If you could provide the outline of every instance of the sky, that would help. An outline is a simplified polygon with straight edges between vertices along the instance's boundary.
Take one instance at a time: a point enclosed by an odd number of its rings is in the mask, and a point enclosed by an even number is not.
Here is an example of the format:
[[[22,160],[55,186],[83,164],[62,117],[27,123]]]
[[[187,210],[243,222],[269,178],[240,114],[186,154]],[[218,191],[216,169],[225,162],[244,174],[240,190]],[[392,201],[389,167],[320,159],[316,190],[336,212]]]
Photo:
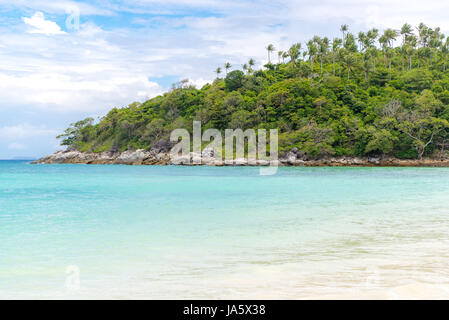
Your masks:
[[[406,21],[416,27],[421,21],[432,27],[440,26],[449,35],[449,21],[446,17],[449,7],[449,2],[438,0],[387,0],[259,0],[104,0],[82,1],[56,0],[0,0],[0,159],[35,158],[63,149],[55,137],[72,123],[87,117],[102,118],[112,107],[123,107],[135,101],[143,101],[167,91],[173,83],[186,78],[198,88],[215,78],[214,70],[228,61],[237,69],[253,57],[260,67],[267,62],[266,46],[271,43],[279,50],[286,50],[293,43],[306,41],[314,35],[333,37],[340,36],[339,27],[345,22],[354,33],[375,27],[381,30],[390,27],[399,29]]]

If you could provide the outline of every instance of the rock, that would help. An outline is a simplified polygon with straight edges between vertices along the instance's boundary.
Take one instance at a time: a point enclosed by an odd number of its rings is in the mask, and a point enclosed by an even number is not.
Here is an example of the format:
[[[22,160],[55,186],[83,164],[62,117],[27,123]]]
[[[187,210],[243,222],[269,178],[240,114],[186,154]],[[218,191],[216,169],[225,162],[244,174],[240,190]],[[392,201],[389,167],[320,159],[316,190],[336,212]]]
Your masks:
[[[147,151],[141,149],[133,151],[132,150],[111,153],[110,151],[98,153],[88,152],[82,152],[71,149],[57,151],[53,154],[36,161],[32,163],[53,164],[63,163],[84,164],[116,164],[139,165],[195,165],[192,161],[201,159],[201,165],[216,166],[221,166],[225,165],[238,166],[256,165],[261,166],[275,165],[296,166],[399,166],[403,167],[410,166],[449,167],[449,160],[434,159],[412,160],[403,160],[390,157],[385,157],[381,158],[375,157],[360,158],[342,157],[335,157],[324,159],[310,160],[299,150],[293,150],[286,153],[280,159],[275,161],[261,160],[250,160],[243,158],[232,160],[228,160],[224,163],[221,159],[214,159],[213,152],[210,148],[204,150],[201,154],[201,158],[199,153],[191,153],[184,157],[180,157],[174,161],[170,158],[170,152],[158,151],[172,145],[166,141],[160,143],[157,148]]]
[[[203,148],[202,155],[203,157],[210,158],[214,157],[214,153],[215,153],[213,148],[205,148],[204,150]]]
[[[168,153],[175,144],[176,143],[173,143],[168,140],[161,140],[156,143],[155,143],[151,149],[152,152],[158,153],[165,152],[163,153]]]

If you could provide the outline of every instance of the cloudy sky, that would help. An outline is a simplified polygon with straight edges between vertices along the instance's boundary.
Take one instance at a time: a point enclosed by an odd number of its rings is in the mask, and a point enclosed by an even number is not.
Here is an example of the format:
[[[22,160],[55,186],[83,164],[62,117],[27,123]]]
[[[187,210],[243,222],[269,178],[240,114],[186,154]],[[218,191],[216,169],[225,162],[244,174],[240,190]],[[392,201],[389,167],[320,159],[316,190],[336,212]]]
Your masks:
[[[446,18],[449,2],[438,0],[417,1],[381,0],[270,0],[136,0],[132,1],[114,0],[72,1],[60,0],[0,0],[0,159],[19,157],[39,157],[60,148],[55,137],[71,123],[89,116],[96,118],[103,115],[112,107],[122,107],[134,101],[141,101],[164,92],[175,82],[187,78],[198,87],[214,78],[213,70],[228,60],[237,69],[250,58],[255,58],[261,66],[266,60],[265,46],[272,42],[277,49],[287,49],[292,42],[303,42],[315,34],[332,37],[339,35],[339,26],[343,23],[349,24],[352,31],[357,32],[374,26],[380,29],[387,27],[399,28],[405,21],[414,25],[424,22],[433,27],[439,26],[449,34],[449,22]]]

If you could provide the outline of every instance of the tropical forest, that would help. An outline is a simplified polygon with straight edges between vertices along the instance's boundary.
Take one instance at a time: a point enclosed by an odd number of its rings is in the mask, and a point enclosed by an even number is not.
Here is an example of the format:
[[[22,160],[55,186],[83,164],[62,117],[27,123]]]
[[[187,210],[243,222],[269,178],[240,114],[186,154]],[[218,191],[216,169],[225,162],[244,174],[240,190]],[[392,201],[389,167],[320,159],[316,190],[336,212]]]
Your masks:
[[[268,64],[260,65],[253,58],[236,68],[231,61],[222,63],[214,72],[215,81],[197,89],[187,79],[175,84],[168,92],[144,102],[135,102],[125,107],[114,108],[102,118],[97,120],[90,118],[74,123],[59,137],[63,146],[83,152],[113,152],[142,149],[151,150],[156,144],[169,139],[171,131],[177,128],[192,130],[192,121],[201,121],[203,129],[279,129],[279,149],[281,153],[296,148],[310,159],[342,156],[359,157],[394,157],[400,159],[447,158],[449,146],[449,39],[439,29],[422,24],[415,26],[404,24],[400,30],[393,29],[379,30],[374,28],[364,32],[352,33],[348,25],[342,25],[336,38],[315,36],[306,42],[293,43],[289,48],[277,48],[272,43],[265,47]]]

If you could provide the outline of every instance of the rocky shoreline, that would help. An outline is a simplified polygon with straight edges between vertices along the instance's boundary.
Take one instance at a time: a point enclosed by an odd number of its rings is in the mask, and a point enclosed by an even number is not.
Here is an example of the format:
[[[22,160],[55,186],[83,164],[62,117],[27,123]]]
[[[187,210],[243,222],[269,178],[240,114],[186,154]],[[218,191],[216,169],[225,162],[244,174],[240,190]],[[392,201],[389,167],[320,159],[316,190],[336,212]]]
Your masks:
[[[74,150],[64,150],[45,157],[33,162],[36,164],[112,164],[135,165],[185,165],[185,162],[177,163],[173,163],[168,152],[150,150],[152,151],[139,150],[120,152],[104,152],[100,153],[82,152]],[[305,159],[297,150],[293,150],[283,156],[276,162],[271,164],[276,164],[280,166],[306,166],[329,167],[348,166],[373,167],[449,167],[449,159],[432,159],[428,158],[420,160],[405,160],[394,158],[368,158],[346,157],[331,157],[324,159],[313,160]],[[209,150],[204,150],[201,156],[201,165],[214,166],[220,166],[224,165],[229,166],[266,166],[270,164],[267,160],[258,160],[250,163],[245,159],[236,159],[232,162],[222,163],[213,158],[213,153]],[[194,153],[190,153],[190,164],[200,155]]]

